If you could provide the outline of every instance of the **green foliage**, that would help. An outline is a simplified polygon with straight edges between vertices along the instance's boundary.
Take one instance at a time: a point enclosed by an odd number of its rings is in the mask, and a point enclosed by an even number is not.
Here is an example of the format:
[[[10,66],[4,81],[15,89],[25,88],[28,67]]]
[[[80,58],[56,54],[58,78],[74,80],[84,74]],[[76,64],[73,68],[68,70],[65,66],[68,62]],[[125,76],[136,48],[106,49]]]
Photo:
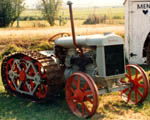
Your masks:
[[[46,24],[43,23],[39,21],[37,22],[33,22],[32,28],[33,27],[37,27],[41,28],[46,27]]]
[[[105,23],[106,19],[106,15],[102,16],[99,16],[94,14],[92,15],[91,15],[85,20],[83,24],[94,24]]]
[[[1,55],[1,59],[2,58],[10,54],[18,51],[22,51],[23,49],[19,47],[18,47],[15,45],[9,45]]]
[[[52,50],[53,48],[52,44],[51,46],[50,43],[46,41],[47,42],[43,42],[39,44],[33,46],[29,49],[41,51],[46,50]]]
[[[0,3],[0,27],[6,27],[10,25],[10,24],[13,25],[13,24],[19,17],[21,13],[24,9],[24,6],[23,1],[25,0],[1,0]]]
[[[43,15],[50,25],[53,26],[55,25],[55,21],[58,14],[59,9],[61,5],[61,0],[42,0],[42,9],[41,7]]]
[[[118,15],[119,16],[115,15],[117,16],[113,16],[113,19],[122,19],[122,17]]]
[[[24,17],[20,17],[20,21],[28,21],[41,20],[46,20],[42,17],[34,16],[22,16]]]

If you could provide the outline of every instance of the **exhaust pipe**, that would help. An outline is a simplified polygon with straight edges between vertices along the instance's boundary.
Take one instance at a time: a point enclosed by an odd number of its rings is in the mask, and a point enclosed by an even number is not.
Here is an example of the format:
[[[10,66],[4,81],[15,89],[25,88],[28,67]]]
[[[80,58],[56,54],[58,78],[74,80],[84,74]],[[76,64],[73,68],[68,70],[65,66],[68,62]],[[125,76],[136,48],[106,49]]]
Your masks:
[[[83,55],[83,51],[78,45],[76,41],[76,37],[75,30],[73,17],[72,6],[73,3],[70,1],[69,2],[68,0],[67,5],[69,5],[70,18],[71,24],[72,33],[73,43],[75,47],[79,49],[81,57]]]

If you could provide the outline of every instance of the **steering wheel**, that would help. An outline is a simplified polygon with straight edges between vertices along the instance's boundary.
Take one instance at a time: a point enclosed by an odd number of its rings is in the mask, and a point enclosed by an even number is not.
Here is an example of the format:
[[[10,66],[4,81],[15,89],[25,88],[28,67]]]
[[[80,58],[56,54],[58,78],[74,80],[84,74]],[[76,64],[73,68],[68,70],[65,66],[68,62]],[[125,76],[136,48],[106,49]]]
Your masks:
[[[48,41],[50,44],[54,44],[54,41],[59,38],[64,37],[72,36],[69,34],[71,33],[67,33],[63,32],[64,33],[60,33],[56,34],[48,39]]]

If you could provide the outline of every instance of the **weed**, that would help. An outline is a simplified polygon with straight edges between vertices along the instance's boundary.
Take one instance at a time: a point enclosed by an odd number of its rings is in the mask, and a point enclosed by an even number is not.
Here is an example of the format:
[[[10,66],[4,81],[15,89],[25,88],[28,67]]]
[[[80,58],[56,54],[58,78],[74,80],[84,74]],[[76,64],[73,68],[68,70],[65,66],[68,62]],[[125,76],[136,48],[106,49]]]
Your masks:
[[[18,47],[15,45],[9,45],[3,53],[1,53],[1,59],[6,56],[10,54],[18,51],[22,51],[23,49],[19,47]]]

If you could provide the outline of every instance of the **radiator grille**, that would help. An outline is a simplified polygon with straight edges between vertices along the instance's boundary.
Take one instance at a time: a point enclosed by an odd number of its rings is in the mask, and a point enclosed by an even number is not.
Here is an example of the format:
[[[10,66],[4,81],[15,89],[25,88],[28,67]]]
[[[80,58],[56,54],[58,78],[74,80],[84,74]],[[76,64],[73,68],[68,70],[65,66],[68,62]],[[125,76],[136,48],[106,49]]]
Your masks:
[[[109,76],[121,74],[125,73],[124,60],[124,52],[123,45],[114,45],[112,46],[105,46],[104,51],[105,49],[105,64],[106,72],[106,76]]]

